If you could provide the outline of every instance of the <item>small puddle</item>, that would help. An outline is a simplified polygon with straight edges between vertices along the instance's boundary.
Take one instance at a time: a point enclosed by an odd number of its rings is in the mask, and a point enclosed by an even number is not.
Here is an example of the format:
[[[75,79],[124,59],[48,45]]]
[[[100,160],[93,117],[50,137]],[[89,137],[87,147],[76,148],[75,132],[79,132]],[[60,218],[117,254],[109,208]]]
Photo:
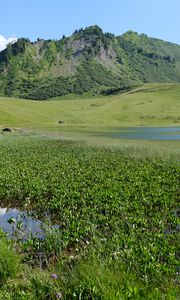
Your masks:
[[[44,222],[34,217],[32,212],[24,211],[19,210],[15,208],[0,208],[0,229],[2,229],[8,236],[10,238],[25,240],[29,239],[28,238],[33,236],[43,240],[44,236]],[[56,225],[52,225],[52,227],[54,227],[58,228],[60,226]]]
[[[170,234],[179,234],[180,232],[180,224],[175,225],[177,226],[172,227],[170,223],[169,226],[169,228],[168,228],[164,231],[165,235]],[[180,208],[177,208],[172,211],[173,216],[179,219],[180,215]]]
[[[165,235],[170,234],[176,234],[180,232],[180,223],[179,225],[175,225],[177,226],[173,229],[171,228],[164,231]]]

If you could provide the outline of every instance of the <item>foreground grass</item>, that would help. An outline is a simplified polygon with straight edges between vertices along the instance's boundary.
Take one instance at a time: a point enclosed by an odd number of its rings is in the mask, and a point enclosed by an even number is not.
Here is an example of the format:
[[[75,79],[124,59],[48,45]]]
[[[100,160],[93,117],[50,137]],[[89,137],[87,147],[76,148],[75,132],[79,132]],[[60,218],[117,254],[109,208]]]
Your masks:
[[[166,281],[166,286],[157,287],[152,285],[151,288],[148,283],[143,284],[141,279],[139,279],[137,275],[131,272],[127,273],[123,268],[122,264],[115,262],[100,261],[91,257],[87,259],[80,259],[75,263],[71,263],[71,267],[67,266],[70,264],[64,264],[62,269],[61,263],[57,264],[56,269],[50,268],[46,270],[41,270],[37,268],[33,268],[20,264],[18,267],[22,269],[18,274],[16,270],[16,277],[9,279],[0,289],[0,299],[4,300],[19,299],[41,300],[46,299],[99,299],[103,300],[126,299],[147,299],[151,300],[158,299],[179,299],[178,278],[175,282]]]
[[[179,180],[180,168],[178,155],[160,155],[149,150],[147,156],[147,148],[128,147],[124,149],[91,147],[77,143],[48,139],[44,139],[13,136],[9,137],[4,136],[0,141],[1,145],[0,150],[1,159],[0,164],[0,192],[1,206],[16,205],[22,208],[33,210],[42,217],[48,213],[60,226],[59,230],[46,230],[45,239],[41,241],[31,237],[27,242],[14,243],[8,246],[16,249],[19,255],[14,258],[19,265],[17,275],[14,271],[14,265],[1,255],[1,261],[7,261],[2,269],[5,273],[5,279],[0,289],[0,299],[56,299],[61,292],[63,299],[176,299],[180,298],[179,283],[179,216]],[[52,273],[57,274],[57,278],[51,278]]]

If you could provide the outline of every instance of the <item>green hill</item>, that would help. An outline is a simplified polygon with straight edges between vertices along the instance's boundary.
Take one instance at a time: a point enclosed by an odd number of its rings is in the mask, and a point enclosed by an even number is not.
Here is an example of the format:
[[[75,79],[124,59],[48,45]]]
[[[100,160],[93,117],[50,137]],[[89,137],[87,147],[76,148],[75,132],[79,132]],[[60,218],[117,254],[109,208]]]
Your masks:
[[[180,46],[178,45],[156,39],[150,38],[143,34],[139,35],[135,32],[129,31],[121,36],[115,36],[110,33],[103,33],[102,29],[97,26],[93,26],[83,29],[77,30],[69,37],[63,37],[59,40],[43,40],[39,39],[35,42],[31,42],[27,39],[22,38],[15,43],[10,45],[4,50],[0,52],[0,96],[11,96],[30,99],[41,100],[68,94],[83,94],[87,93],[93,95],[102,94],[106,95],[114,93],[142,83],[169,82],[180,82]]]

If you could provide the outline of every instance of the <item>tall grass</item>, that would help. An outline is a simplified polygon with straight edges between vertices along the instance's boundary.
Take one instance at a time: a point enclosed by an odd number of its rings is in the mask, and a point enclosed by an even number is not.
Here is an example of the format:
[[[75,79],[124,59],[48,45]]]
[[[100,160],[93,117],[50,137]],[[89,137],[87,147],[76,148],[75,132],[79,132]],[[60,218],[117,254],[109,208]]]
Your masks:
[[[20,259],[19,255],[17,255],[13,249],[10,241],[8,241],[3,237],[4,238],[0,238],[0,287],[1,287],[6,283],[8,279],[13,279],[18,277],[20,270]]]

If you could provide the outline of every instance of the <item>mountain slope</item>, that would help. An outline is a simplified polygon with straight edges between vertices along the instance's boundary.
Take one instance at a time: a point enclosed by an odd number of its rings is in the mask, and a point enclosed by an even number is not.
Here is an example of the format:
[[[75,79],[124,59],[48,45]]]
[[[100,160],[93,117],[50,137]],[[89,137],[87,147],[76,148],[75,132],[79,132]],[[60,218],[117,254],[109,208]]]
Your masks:
[[[0,53],[0,95],[21,97],[22,98],[42,100],[71,93],[80,94],[86,93],[97,94],[101,93],[105,94],[109,94],[119,90],[145,82],[180,82],[180,46],[170,43],[155,39],[130,31],[120,36],[116,37],[110,33],[105,33],[97,26],[92,26],[84,29],[76,30],[71,37],[64,37],[59,40],[38,40],[33,44],[27,39],[20,39],[14,44],[10,45]]]

